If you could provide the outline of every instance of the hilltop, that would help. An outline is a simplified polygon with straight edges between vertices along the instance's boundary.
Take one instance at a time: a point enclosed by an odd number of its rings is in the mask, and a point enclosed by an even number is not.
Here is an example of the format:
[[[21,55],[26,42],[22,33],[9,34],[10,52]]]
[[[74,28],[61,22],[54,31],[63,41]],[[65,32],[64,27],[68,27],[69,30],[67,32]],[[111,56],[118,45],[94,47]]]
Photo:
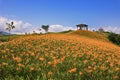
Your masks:
[[[105,80],[115,80],[120,79],[119,75],[120,65],[120,47],[117,46],[106,40],[106,36],[102,34],[94,32],[86,31],[71,31],[67,33],[52,33],[41,35],[33,35],[21,36],[14,39],[4,44],[0,45],[0,57],[1,55],[0,62],[0,72],[4,73],[0,75],[0,79],[24,79],[31,80],[29,79],[42,80],[54,79],[57,80],[86,80],[100,80],[98,79]]]
[[[103,41],[108,41],[107,36],[98,32],[94,32],[83,30],[76,30],[78,31],[74,31],[68,34],[75,35],[82,36],[94,39],[103,40],[101,41],[105,40]]]
[[[80,37],[82,36],[83,37],[94,39],[104,41],[109,41],[107,37],[108,37],[108,34],[107,33],[95,32],[83,30],[78,30],[76,31],[70,30],[67,31],[59,32],[61,34],[66,34]]]

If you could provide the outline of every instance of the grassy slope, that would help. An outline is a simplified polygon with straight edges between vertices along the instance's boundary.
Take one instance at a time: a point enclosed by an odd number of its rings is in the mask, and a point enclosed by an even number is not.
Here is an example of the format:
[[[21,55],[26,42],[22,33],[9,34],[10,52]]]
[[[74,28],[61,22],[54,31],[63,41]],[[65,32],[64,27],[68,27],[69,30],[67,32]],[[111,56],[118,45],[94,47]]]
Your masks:
[[[73,30],[69,30],[67,31],[57,32],[63,34],[69,33],[74,31]]]
[[[51,34],[43,35],[39,36],[39,35],[26,36],[18,38],[15,39],[5,44],[0,46],[0,73],[2,72],[4,74],[0,74],[0,79],[1,78],[5,79],[15,79],[19,80],[20,79],[35,79],[46,80],[51,79],[60,80],[80,80],[78,79],[85,80],[111,80],[115,80],[120,79],[119,77],[120,71],[120,48],[117,46],[107,41],[106,41],[105,37],[102,36],[97,33],[93,33],[88,31],[75,31],[77,32],[72,32],[69,34]],[[105,39],[104,41],[102,40]]]
[[[8,42],[9,40],[9,35],[0,35],[0,42]],[[12,40],[19,37],[19,36],[23,36],[21,35],[11,35],[10,38],[10,40]]]
[[[104,41],[108,41],[107,36],[105,34],[96,32],[87,31],[81,30],[76,30],[78,31],[74,31],[68,34],[72,35],[70,34],[75,35],[82,36],[94,39],[96,39]]]

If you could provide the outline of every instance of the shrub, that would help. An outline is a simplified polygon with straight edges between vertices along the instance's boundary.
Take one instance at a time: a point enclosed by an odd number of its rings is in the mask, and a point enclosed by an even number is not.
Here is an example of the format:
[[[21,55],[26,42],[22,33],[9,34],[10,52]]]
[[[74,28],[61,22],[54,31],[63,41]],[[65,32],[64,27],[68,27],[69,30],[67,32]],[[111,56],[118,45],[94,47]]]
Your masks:
[[[114,43],[120,46],[120,35],[118,34],[113,33],[111,32],[108,37],[109,40]]]
[[[0,42],[8,42],[9,41],[9,37],[7,36],[0,36]]]

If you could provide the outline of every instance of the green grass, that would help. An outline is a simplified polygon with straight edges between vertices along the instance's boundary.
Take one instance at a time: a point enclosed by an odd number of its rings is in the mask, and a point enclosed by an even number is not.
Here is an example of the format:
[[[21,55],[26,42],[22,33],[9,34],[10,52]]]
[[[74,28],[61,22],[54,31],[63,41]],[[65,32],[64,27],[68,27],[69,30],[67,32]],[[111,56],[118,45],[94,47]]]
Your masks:
[[[22,35],[11,35],[9,38],[9,35],[0,35],[0,42],[7,42],[12,40],[21,36],[24,36]]]

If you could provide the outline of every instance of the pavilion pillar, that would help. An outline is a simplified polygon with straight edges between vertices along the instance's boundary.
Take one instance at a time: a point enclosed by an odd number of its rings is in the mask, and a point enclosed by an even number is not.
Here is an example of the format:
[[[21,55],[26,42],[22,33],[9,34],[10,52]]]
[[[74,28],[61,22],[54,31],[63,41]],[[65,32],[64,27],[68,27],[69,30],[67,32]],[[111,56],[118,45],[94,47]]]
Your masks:
[[[86,27],[86,30],[88,30],[88,27]]]

